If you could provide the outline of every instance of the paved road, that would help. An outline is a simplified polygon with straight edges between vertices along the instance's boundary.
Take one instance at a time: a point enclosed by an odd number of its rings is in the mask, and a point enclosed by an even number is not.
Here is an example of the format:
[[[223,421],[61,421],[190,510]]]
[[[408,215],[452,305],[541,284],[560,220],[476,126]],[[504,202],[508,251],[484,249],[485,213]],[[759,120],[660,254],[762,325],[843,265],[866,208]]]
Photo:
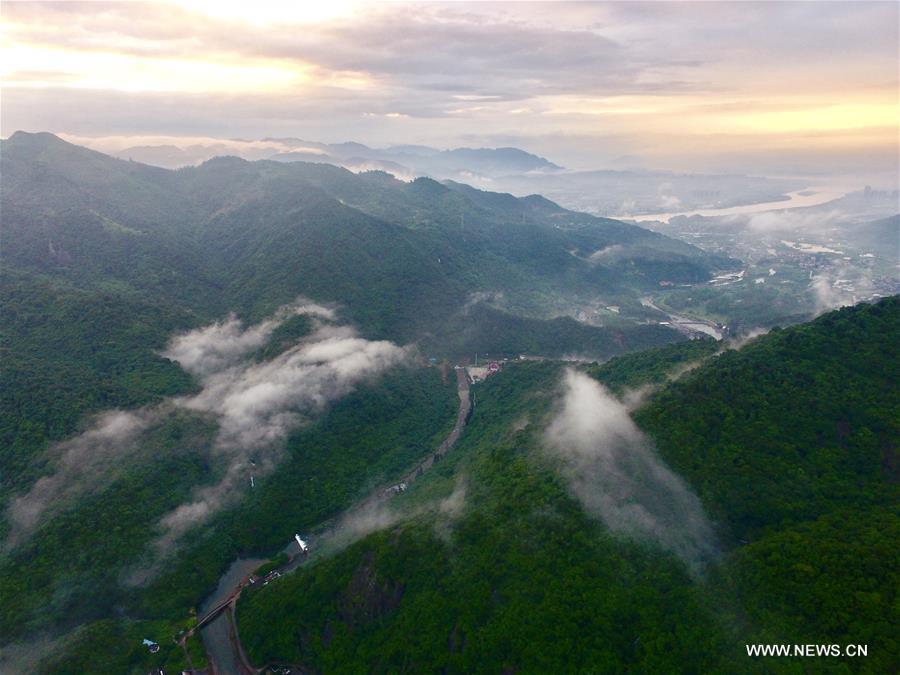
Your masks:
[[[715,323],[708,321],[679,315],[663,309],[654,304],[650,298],[646,297],[641,299],[641,304],[663,313],[668,316],[671,326],[690,337],[694,337],[698,334],[703,334],[721,340],[723,336],[721,331]]]
[[[467,421],[471,408],[471,399],[470,382],[464,368],[456,368],[458,395],[460,400],[457,417],[454,426],[438,448],[394,484],[395,486],[404,483],[408,486],[444,457],[444,456],[457,442]],[[324,528],[319,529],[313,540],[320,543],[323,537],[333,535],[335,526],[358,514],[368,511],[389,500],[398,493],[392,488],[378,489],[368,497],[352,506],[338,518],[328,522]],[[296,552],[297,546],[291,542],[288,548],[290,553]]]
[[[212,610],[230,598],[225,607],[214,619],[205,623],[200,633],[210,661],[210,669],[213,675],[247,675],[259,672],[249,663],[238,636],[235,615],[235,607],[241,591],[247,582],[246,574],[237,574],[242,578],[234,579],[236,564],[243,572],[247,566],[238,561],[226,574],[214,595],[205,602],[201,612],[201,620]],[[472,408],[470,383],[464,368],[456,368],[459,402],[458,414],[453,428],[434,452],[427,457],[397,482],[411,484],[441,459],[457,442],[467,421]],[[397,492],[389,488],[380,488],[336,517],[322,523],[308,538],[310,545],[319,549],[334,536],[340,523],[390,500]],[[304,555],[298,555],[298,545],[293,541],[283,550],[293,558],[278,571],[285,573],[303,564],[308,558]],[[254,561],[253,570],[258,567],[261,561]]]

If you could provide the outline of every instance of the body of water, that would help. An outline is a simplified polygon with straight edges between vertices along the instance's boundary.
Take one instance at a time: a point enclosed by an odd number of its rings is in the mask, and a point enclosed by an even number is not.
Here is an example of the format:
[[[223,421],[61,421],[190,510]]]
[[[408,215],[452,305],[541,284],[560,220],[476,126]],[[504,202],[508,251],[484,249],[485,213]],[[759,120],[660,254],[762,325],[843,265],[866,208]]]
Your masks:
[[[845,188],[828,187],[812,187],[786,194],[790,199],[722,208],[710,208],[666,213],[633,215],[629,216],[618,216],[618,218],[637,222],[652,221],[661,221],[668,222],[672,217],[699,215],[708,217],[755,213],[776,210],[815,206],[843,197],[849,191]]]
[[[240,582],[268,560],[262,559],[249,558],[235,560],[220,578],[216,590],[205,599],[200,609],[200,617],[220,603],[233,592]]]
[[[207,654],[214,664],[213,672],[225,675],[240,675],[245,671],[241,665],[235,643],[236,638],[230,611],[224,611],[208,624],[201,629],[200,634]],[[222,576],[215,591],[202,603],[200,614],[201,616],[222,602],[232,593],[239,583],[267,560],[263,559],[237,559]]]

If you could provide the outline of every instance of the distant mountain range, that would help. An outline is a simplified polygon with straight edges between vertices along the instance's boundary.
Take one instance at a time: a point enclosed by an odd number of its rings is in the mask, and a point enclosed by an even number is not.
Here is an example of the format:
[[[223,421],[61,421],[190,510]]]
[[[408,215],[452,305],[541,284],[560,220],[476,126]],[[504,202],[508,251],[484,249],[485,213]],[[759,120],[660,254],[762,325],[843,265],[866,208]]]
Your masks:
[[[712,271],[735,263],[640,227],[569,211],[537,195],[523,198],[478,190],[460,183],[422,178],[404,183],[383,172],[356,173],[327,164],[246,160],[224,156],[178,172],[116,159],[63,141],[53,135],[16,133],[2,145],[3,200],[5,235],[4,265],[32,274],[50,275],[81,287],[116,287],[189,306],[202,313],[236,310],[250,316],[264,313],[300,294],[341,304],[356,323],[376,335],[405,341],[431,335],[466,304],[472,294],[490,294],[505,307],[537,318],[562,314],[580,298],[624,307],[612,323],[636,326],[647,314],[636,300],[642,288],[706,280]]]
[[[180,146],[170,144],[129,147],[114,154],[119,157],[166,168],[176,168],[200,164],[216,156],[235,155],[249,160],[268,159],[285,162],[298,161],[333,164],[355,171],[381,170],[407,181],[419,177],[459,181],[484,189],[509,192],[521,196],[539,192],[567,207],[600,215],[618,217],[641,213],[658,213],[713,207],[724,207],[785,199],[785,193],[806,186],[806,181],[735,175],[688,174],[634,169],[596,170],[569,170],[545,158],[514,147],[438,149],[420,145],[400,145],[377,149],[353,141],[331,144],[292,138],[269,138],[258,141],[237,140]]]
[[[425,146],[407,145],[377,149],[355,142],[330,144],[293,138],[264,138],[260,143],[261,147],[246,143],[191,145],[184,148],[175,145],[135,146],[117,152],[116,156],[167,168],[176,168],[200,163],[216,156],[234,154],[250,159],[272,159],[278,161],[304,161],[328,163],[355,169],[382,169],[403,178],[427,175],[442,178],[472,176],[491,177],[532,172],[547,172],[562,171],[561,167],[544,158],[516,148],[461,148],[442,150]]]

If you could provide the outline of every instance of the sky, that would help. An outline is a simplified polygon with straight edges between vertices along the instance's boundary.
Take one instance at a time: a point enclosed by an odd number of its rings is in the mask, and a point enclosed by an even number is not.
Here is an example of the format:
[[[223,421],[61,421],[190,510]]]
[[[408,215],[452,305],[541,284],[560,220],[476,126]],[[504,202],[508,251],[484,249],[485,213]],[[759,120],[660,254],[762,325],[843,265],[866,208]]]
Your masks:
[[[0,132],[4,137],[18,129],[51,131],[98,145],[103,139],[125,146],[155,139],[295,137],[322,142],[359,141],[376,147],[413,143],[444,148],[518,146],[571,168],[612,168],[623,165],[690,171],[737,171],[773,174],[896,172],[900,142],[900,87],[898,83],[900,2],[427,3],[281,2],[226,0],[166,2],[2,2]]]

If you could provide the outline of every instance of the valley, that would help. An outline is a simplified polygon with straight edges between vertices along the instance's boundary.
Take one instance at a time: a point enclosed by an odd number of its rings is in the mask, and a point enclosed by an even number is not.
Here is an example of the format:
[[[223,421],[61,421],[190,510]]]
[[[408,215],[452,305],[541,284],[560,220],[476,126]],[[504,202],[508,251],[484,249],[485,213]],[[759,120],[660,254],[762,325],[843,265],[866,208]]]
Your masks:
[[[633,663],[656,670],[690,662],[699,669],[758,672],[773,661],[735,666],[734,655],[749,633],[731,633],[738,624],[761,636],[774,629],[812,635],[825,623],[840,642],[875,640],[866,629],[816,614],[831,582],[847,588],[880,588],[879,598],[858,594],[854,611],[884,612],[886,632],[896,619],[891,609],[861,604],[891,602],[890,580],[896,573],[896,553],[887,552],[898,523],[889,505],[897,499],[888,457],[894,452],[867,435],[892,438],[891,403],[879,397],[891,391],[895,365],[875,378],[867,356],[887,348],[881,367],[893,361],[889,327],[896,319],[896,300],[825,315],[815,322],[762,337],[738,351],[689,355],[677,345],[621,358],[587,369],[599,382],[636,387],[653,372],[668,373],[684,362],[695,367],[662,388],[633,413],[635,421],[652,436],[658,453],[694,487],[714,524],[719,549],[694,585],[679,556],[641,546],[634,535],[585,534],[600,526],[578,507],[580,492],[556,476],[555,463],[542,450],[546,420],[554,415],[553,387],[564,366],[549,362],[514,364],[479,386],[479,405],[454,459],[402,496],[412,505],[457,491],[460,479],[467,485],[464,512],[450,518],[424,513],[370,535],[333,557],[320,560],[242,597],[237,609],[241,637],[252,663],[294,668],[352,669],[375,661],[383,672],[406,665],[417,670],[441,663],[460,671],[493,671],[497,666],[531,669],[553,662],[575,671],[586,659]],[[609,644],[597,639],[598,651],[568,650],[545,632],[562,620],[600,626],[611,620],[626,637],[614,655],[600,651]],[[772,592],[794,593],[804,587],[805,566],[828,571],[811,605],[767,604]],[[683,643],[659,638],[666,616],[707,635],[703,653],[679,651]],[[865,425],[841,442],[841,427],[818,428],[822,406],[844,406],[840,417]],[[830,384],[806,390],[791,385],[812,368],[799,354],[815,355]],[[864,555],[860,560],[840,556],[833,540],[816,539],[826,530]],[[866,663],[875,672],[892,657],[892,638],[881,632],[879,660]],[[641,605],[635,604],[623,565],[643,579]],[[793,558],[784,568],[771,556],[789,540]],[[502,646],[507,635],[523,635],[523,644],[508,652]],[[860,392],[858,402],[837,394],[840,390]],[[574,600],[588,593],[595,599],[586,605]],[[847,454],[827,449],[840,446],[858,449]],[[628,471],[622,460],[612,460],[616,471]],[[727,401],[737,413],[721,415]],[[789,435],[795,450],[788,452],[783,444]],[[838,396],[822,399],[823,386]],[[794,467],[802,465],[804,478],[797,479]],[[881,412],[861,412],[871,403]],[[838,513],[853,515],[841,525]],[[877,576],[860,575],[860,565]],[[447,640],[460,647],[446,651]],[[531,583],[516,583],[526,574]]]
[[[391,498],[403,492],[448,453],[457,442],[472,411],[470,395],[470,380],[464,368],[458,366],[455,370],[460,402],[456,420],[449,434],[441,442],[437,449],[422,460],[417,466],[390,487],[380,487],[367,497],[328,522],[317,524],[304,539],[312,551],[311,555],[292,540],[281,553],[288,559],[286,563],[268,571],[264,580],[254,574],[266,561],[261,559],[238,560],[231,564],[220,580],[217,591],[203,602],[196,630],[202,628],[203,641],[215,672],[259,672],[249,664],[235,626],[235,609],[243,589],[258,583],[264,586],[304,564],[311,558],[332,555],[361,534],[357,523],[372,518],[384,518],[387,522],[392,518],[385,510]]]
[[[892,532],[892,488],[872,466],[893,472],[890,376],[896,311],[894,273],[875,238],[846,272],[848,246],[810,235],[750,237],[751,223],[674,218],[658,231],[565,209],[540,196],[517,197],[424,178],[404,182],[380,171],[357,173],[330,165],[217,158],[177,172],[115,159],[43,134],[18,133],[2,144],[4,359],[0,580],[3,642],[26,654],[37,639],[51,645],[33,672],[256,671],[262,664],[332,672],[448,669],[469,672],[624,664],[635,670],[720,669],[730,660],[738,617],[748,612],[754,637],[777,625],[799,634],[794,617],[764,604],[778,585],[764,551],[835,525],[836,503],[845,500]],[[698,433],[728,423],[755,389],[723,392],[736,377],[772,397],[822,395],[836,407],[810,418],[760,420],[743,411],[769,461],[794,480],[789,489],[736,449],[752,445],[738,426]],[[891,233],[867,207],[833,226],[882,237]],[[807,348],[821,361],[820,341],[832,341],[827,379],[802,370]],[[582,420],[608,420],[585,435],[612,433],[609,456],[577,434]],[[882,550],[860,514],[847,525],[862,547]],[[618,638],[570,645],[576,623]],[[756,474],[769,483],[763,512],[743,480]],[[862,594],[875,592],[838,561],[832,573]],[[870,564],[878,589],[894,574],[890,556]],[[774,367],[815,386],[799,394],[789,381],[765,379]],[[842,419],[844,405],[850,437],[821,430],[821,419]],[[674,637],[684,629],[707,647],[693,654]],[[713,475],[683,451],[707,452]],[[866,611],[885,612],[886,595],[869,599]],[[852,626],[834,624],[833,632],[863,641]],[[787,443],[775,430],[797,427],[798,440]],[[691,528],[677,528],[666,513],[680,513]],[[853,396],[828,387],[854,381]],[[776,328],[737,350],[756,330]],[[565,419],[565,404],[588,412]],[[833,305],[871,301],[829,314]],[[864,486],[851,500],[848,480]],[[299,554],[295,533],[311,548]]]
[[[0,1],[0,511],[0,675],[880,675],[899,672],[900,623],[900,3],[871,0],[812,2],[586,2],[182,0]]]

